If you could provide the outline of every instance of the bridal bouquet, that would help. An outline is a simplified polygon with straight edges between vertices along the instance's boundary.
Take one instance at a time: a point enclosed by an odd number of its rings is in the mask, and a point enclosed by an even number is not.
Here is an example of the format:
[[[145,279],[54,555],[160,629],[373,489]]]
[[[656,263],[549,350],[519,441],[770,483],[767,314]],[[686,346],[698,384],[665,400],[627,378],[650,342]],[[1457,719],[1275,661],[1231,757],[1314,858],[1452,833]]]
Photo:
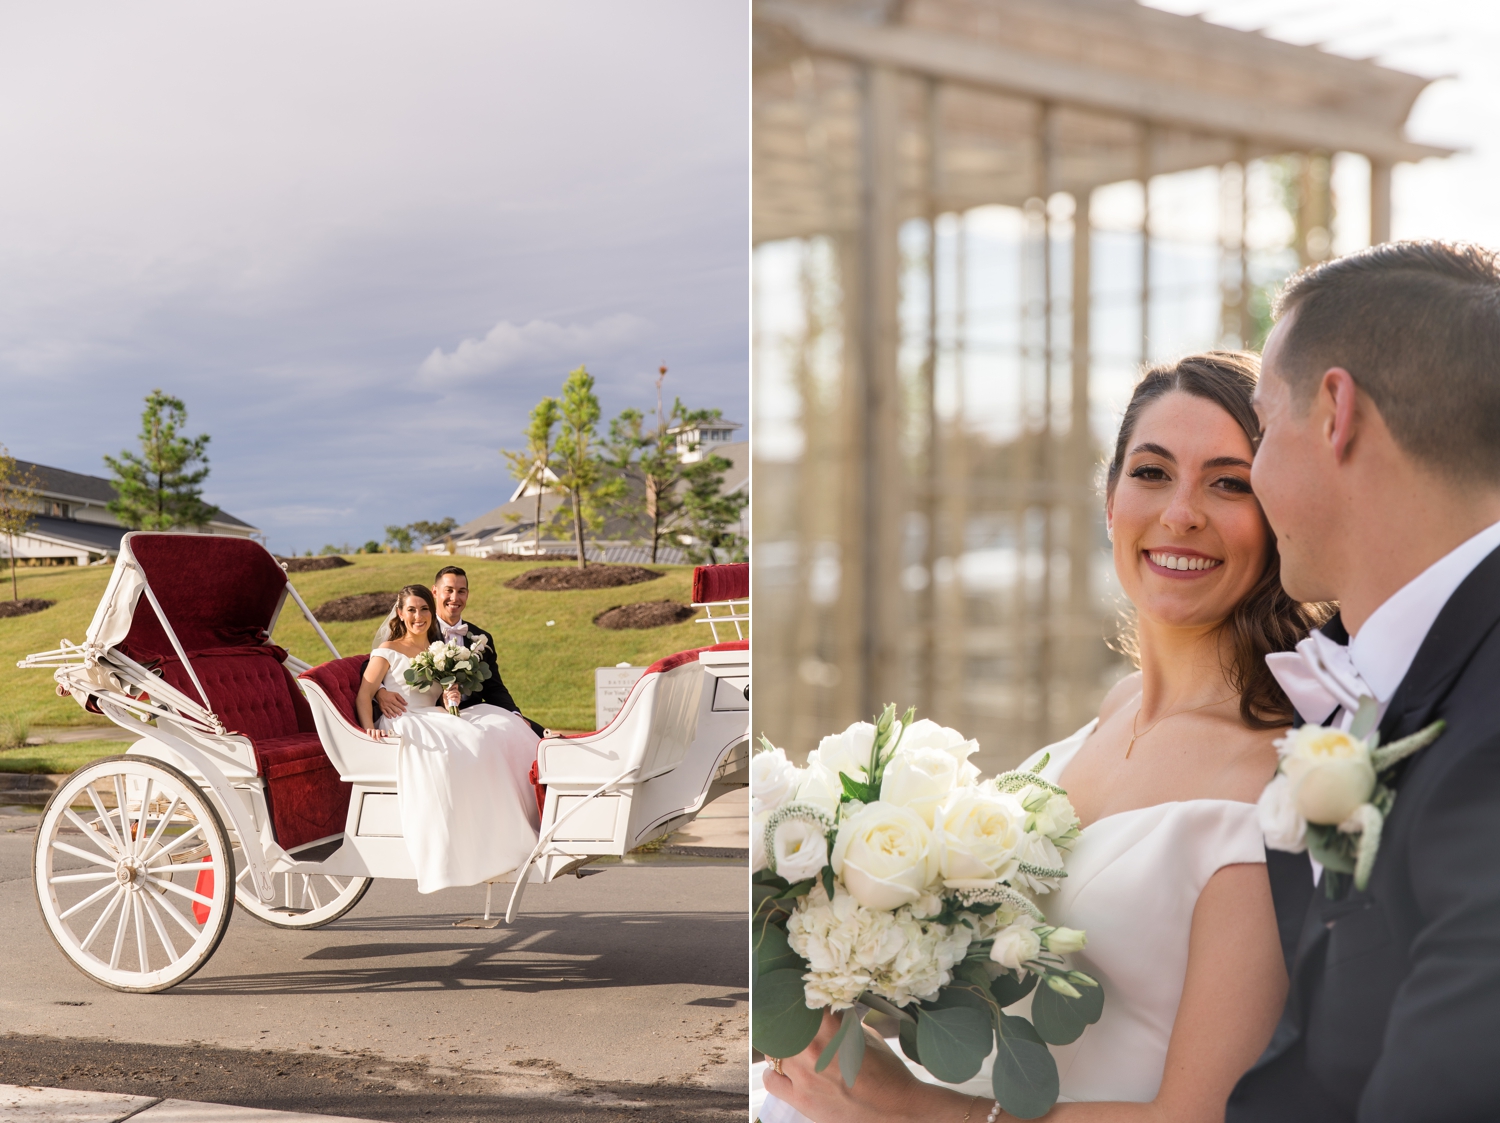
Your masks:
[[[820,1071],[837,1059],[844,1082],[853,1086],[866,1044],[860,1023],[872,1008],[898,1019],[902,1051],[940,1080],[958,1084],[971,1079],[994,1050],[993,1093],[1007,1113],[1030,1119],[1048,1112],[1059,1094],[1058,1072],[1047,1045],[1071,1043],[1101,1015],[1104,994],[1095,979],[1067,967],[1062,957],[1085,946],[1084,932],[1048,925],[1033,899],[1056,888],[1064,874],[1062,854],[1078,836],[1079,822],[1064,790],[1039,776],[1046,757],[1031,772],[1011,771],[983,781],[968,758],[979,746],[956,731],[887,707],[874,724],[861,722],[823,740],[800,769],[764,739],[752,762],[752,876],[755,913],[752,1043],[769,1058],[791,1057],[811,1044],[826,1010],[842,1011],[841,1026],[816,1063]],[[1030,1020],[1004,1011],[1034,991]]]
[[[484,681],[492,676],[492,671],[482,656],[487,648],[487,638],[480,634],[469,648],[452,641],[435,641],[412,661],[404,676],[406,683],[424,691],[435,686],[446,688],[457,685],[463,694],[469,694],[479,689]],[[448,711],[456,716],[460,712],[457,705],[448,705]]]

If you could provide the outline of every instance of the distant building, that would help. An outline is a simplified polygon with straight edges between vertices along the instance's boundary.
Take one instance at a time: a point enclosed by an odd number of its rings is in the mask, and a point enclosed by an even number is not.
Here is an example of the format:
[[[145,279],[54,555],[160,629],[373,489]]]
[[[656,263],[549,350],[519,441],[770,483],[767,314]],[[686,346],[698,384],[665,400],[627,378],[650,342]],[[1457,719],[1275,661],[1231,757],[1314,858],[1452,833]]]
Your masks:
[[[39,508],[27,534],[15,536],[15,557],[47,563],[87,565],[110,561],[117,555],[121,538],[127,531],[106,506],[117,497],[113,485],[108,479],[17,460],[18,472],[33,472],[41,484],[38,490]],[[258,529],[221,510],[202,531],[188,530],[183,532],[251,537],[260,533]],[[9,559],[10,542],[0,536],[0,556]]]
[[[721,446],[730,445],[735,439],[735,431],[743,427],[738,423],[719,419],[702,425],[676,426],[667,431],[675,437],[680,461],[685,464],[701,461],[708,454],[726,455]]]

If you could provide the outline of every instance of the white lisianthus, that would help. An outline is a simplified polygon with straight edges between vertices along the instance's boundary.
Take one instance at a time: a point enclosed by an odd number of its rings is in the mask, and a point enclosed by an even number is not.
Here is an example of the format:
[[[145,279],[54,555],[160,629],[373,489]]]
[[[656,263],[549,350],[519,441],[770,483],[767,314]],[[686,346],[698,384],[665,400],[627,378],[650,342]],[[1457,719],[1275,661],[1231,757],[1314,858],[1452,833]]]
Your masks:
[[[931,831],[918,815],[910,809],[876,801],[845,819],[839,828],[831,863],[834,871],[857,901],[869,909],[893,910],[918,901],[938,870]]]
[[[1376,777],[1368,744],[1344,731],[1320,726],[1304,725],[1287,733],[1277,744],[1281,757],[1281,771],[1290,780],[1292,797],[1298,812],[1308,823],[1336,825],[1348,819],[1358,807],[1368,801],[1375,789]]]
[[[761,871],[768,867],[767,853],[765,843],[765,832],[770,811],[752,813],[750,835],[750,857],[752,873]]]
[[[1259,823],[1268,848],[1294,853],[1300,853],[1307,849],[1306,838],[1307,823],[1294,802],[1291,780],[1285,775],[1278,772],[1265,787],[1257,803]]]
[[[1037,925],[1035,920],[1023,914],[1019,916],[1009,925],[995,934],[990,956],[993,961],[1014,970],[1024,970],[1026,963],[1036,958],[1042,947],[1041,940],[1034,930]]]
[[[931,827],[935,810],[956,786],[959,762],[953,755],[940,749],[924,747],[911,748],[901,747],[885,768],[880,791],[880,801],[911,808]]]
[[[792,883],[816,876],[828,863],[828,849],[825,828],[819,823],[799,818],[786,818],[776,825],[772,833],[770,858],[775,874]]]
[[[1055,842],[1079,827],[1079,820],[1071,802],[1065,794],[1059,794],[1039,785],[1032,784],[1020,789],[1015,795],[1029,815],[1026,829],[1045,835]]]
[[[1009,877],[1016,871],[1018,854],[1024,840],[1025,812],[1013,796],[977,788],[963,788],[951,793],[935,813],[933,832],[943,884],[950,889],[983,888]]]
[[[1087,939],[1084,931],[1065,927],[1054,927],[1042,939],[1042,944],[1048,951],[1061,955],[1076,953],[1086,946]]]
[[[1045,835],[1028,832],[1023,835],[1023,840],[1018,853],[1019,865],[1009,881],[1017,888],[1034,893],[1047,893],[1057,889],[1061,881],[1064,863],[1057,846]]]
[[[788,761],[782,748],[773,748],[753,754],[750,764],[750,790],[752,811],[757,812],[773,810],[793,797],[802,779],[803,771]]]
[[[927,748],[941,750],[954,757],[957,767],[955,786],[966,786],[972,784],[978,779],[979,771],[968,759],[979,747],[977,740],[965,738],[959,731],[944,727],[929,719],[920,719],[904,730],[898,748],[898,752]]]
[[[841,773],[861,782],[866,781],[876,732],[874,724],[859,721],[840,733],[826,736],[820,742],[818,748],[808,755],[809,765],[816,763],[820,764],[836,776]]]
[[[795,801],[818,807],[831,815],[837,813],[843,792],[842,785],[837,775],[820,763],[811,760],[808,767],[802,773],[795,795]]]

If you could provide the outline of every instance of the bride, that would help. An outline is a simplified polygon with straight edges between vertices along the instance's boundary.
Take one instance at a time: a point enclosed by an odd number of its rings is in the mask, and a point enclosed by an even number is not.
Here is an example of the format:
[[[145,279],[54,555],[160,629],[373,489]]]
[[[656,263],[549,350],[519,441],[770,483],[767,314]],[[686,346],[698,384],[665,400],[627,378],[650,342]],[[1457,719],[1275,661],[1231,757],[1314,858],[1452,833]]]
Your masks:
[[[1151,370],[1139,383],[1126,410],[1108,471],[1106,512],[1116,571],[1136,614],[1132,653],[1141,668],[1107,693],[1097,719],[1052,747],[1044,775],[1066,788],[1085,828],[1069,855],[1063,887],[1043,901],[1049,923],[1087,930],[1088,945],[1075,964],[1102,982],[1106,997],[1102,1018],[1069,1047],[1055,1047],[1062,1096],[1048,1121],[1222,1120],[1232,1086],[1265,1048],[1282,1009],[1287,981],[1255,802],[1276,768],[1275,740],[1292,718],[1291,706],[1265,666],[1266,653],[1289,649],[1322,619],[1321,607],[1296,604],[1281,590],[1277,546],[1250,486],[1250,468],[1260,429],[1250,400],[1258,373],[1254,356],[1214,352]],[[834,1064],[817,1074],[813,1067],[838,1024],[827,1015],[819,1036],[805,1052],[764,1073],[765,1091],[818,1123],[873,1120],[977,1121],[1003,1117],[986,1091],[989,1069],[960,1090],[920,1082],[873,1031],[855,1088],[846,1090]],[[765,1123],[784,1118],[769,1102]]]
[[[373,650],[356,698],[356,711],[362,726],[373,735],[400,737],[397,793],[405,843],[414,863],[420,893],[493,880],[521,866],[538,838],[538,812],[528,773],[535,759],[539,737],[518,714],[487,704],[473,705],[454,717],[444,705],[460,701],[459,688],[416,690],[403,677],[413,658],[442,637],[432,592],[423,585],[408,585],[401,590],[393,616],[380,634],[387,637]],[[374,718],[373,697],[381,687],[402,696],[408,707],[398,718]]]

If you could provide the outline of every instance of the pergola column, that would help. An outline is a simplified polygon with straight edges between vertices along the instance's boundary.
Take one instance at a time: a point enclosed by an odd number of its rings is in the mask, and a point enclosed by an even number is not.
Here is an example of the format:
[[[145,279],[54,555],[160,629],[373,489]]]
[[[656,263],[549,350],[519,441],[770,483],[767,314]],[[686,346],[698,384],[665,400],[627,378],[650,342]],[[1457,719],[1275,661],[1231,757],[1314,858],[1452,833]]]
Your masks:
[[[1392,201],[1392,166],[1390,162],[1370,158],[1370,245],[1378,245],[1391,240]]]

